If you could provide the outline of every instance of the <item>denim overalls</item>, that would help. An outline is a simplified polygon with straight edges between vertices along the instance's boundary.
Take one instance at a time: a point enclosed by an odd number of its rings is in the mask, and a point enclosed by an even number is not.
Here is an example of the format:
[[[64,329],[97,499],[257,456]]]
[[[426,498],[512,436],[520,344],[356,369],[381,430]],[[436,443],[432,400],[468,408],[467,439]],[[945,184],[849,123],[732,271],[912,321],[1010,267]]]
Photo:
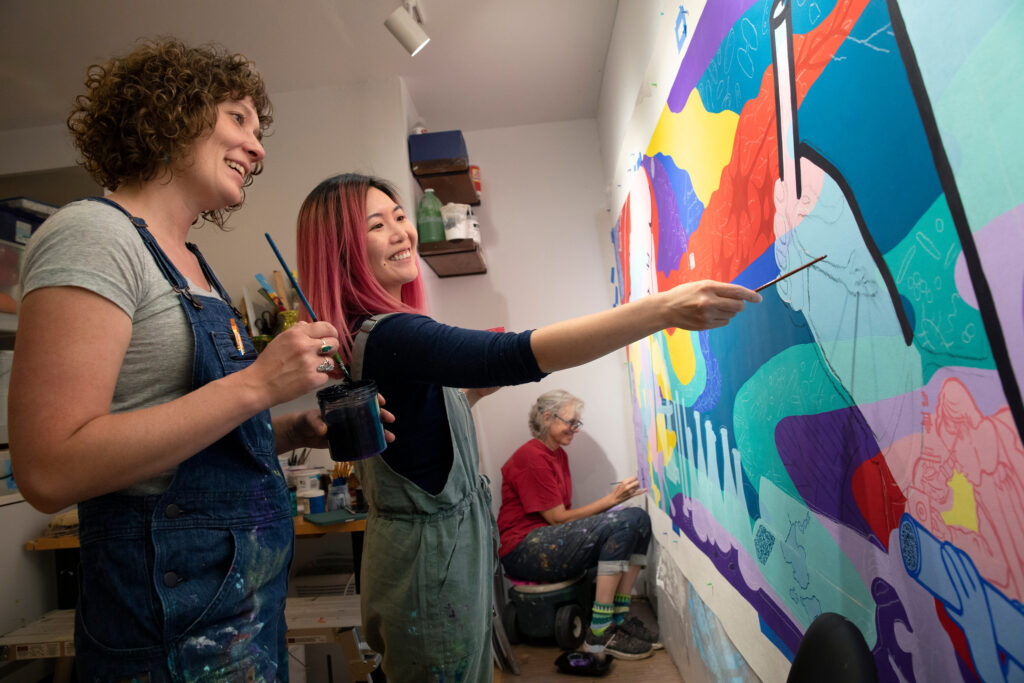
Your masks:
[[[277,459],[268,410],[247,420],[221,439],[181,463],[168,490],[163,495],[135,496],[113,493],[80,503],[81,589],[76,618],[75,643],[79,678],[84,681],[287,681],[288,674],[284,602],[294,534],[287,488]],[[247,335],[243,335],[245,354],[239,353],[230,324],[231,317],[242,327],[226,293],[195,246],[189,243],[207,278],[225,301],[193,297],[183,277],[158,246],[144,222],[108,200],[96,198],[125,212],[177,294],[195,335],[193,389],[250,365],[257,356]]]

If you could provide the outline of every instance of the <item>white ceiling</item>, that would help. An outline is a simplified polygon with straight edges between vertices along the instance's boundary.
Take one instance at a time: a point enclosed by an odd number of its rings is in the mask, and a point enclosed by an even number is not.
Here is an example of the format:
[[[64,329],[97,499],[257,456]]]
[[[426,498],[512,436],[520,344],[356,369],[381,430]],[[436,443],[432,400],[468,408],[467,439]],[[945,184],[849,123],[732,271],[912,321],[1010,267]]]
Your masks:
[[[399,0],[0,0],[0,131],[63,123],[74,96],[81,90],[87,66],[129,50],[138,38],[170,34],[190,43],[217,42],[254,60],[272,94],[399,75],[404,78],[413,101],[429,130],[471,130],[596,117],[603,70],[618,0],[419,0],[431,43],[412,59],[382,24]]]

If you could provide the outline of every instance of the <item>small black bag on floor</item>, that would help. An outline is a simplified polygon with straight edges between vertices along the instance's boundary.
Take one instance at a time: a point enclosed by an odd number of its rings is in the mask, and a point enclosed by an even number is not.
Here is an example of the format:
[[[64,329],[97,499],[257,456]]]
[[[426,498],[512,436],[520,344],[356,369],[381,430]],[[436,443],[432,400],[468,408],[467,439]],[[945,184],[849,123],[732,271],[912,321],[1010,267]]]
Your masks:
[[[576,651],[565,651],[555,661],[555,665],[561,673],[572,675],[598,677],[606,675],[610,669],[611,663],[611,657]]]

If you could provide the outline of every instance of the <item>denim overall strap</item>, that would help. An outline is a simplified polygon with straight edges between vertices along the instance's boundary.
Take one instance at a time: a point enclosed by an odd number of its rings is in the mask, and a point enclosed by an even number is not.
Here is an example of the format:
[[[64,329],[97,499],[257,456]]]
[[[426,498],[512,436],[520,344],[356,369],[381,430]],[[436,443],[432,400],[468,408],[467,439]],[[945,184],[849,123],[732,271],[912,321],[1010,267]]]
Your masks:
[[[287,490],[277,457],[269,412],[263,411],[180,464],[168,490],[158,497],[108,494],[79,505],[82,525],[82,590],[76,628],[76,651],[83,680],[139,680],[162,681],[225,680],[279,681],[288,679],[284,601],[294,533]],[[249,366],[257,358],[252,343],[201,254],[191,246],[208,279],[225,300],[206,297],[201,302],[188,289],[186,280],[159,247],[143,220],[121,209],[132,221],[144,243],[177,295],[194,334],[193,389]],[[234,317],[244,347],[240,353],[230,324]]]
[[[454,456],[446,487],[437,495],[428,493],[390,467],[379,455],[355,463],[370,508],[364,542],[362,567],[361,604],[365,636],[369,646],[382,655],[382,669],[390,682],[489,683],[493,672],[491,653],[492,578],[495,567],[496,532],[488,480],[478,473],[478,455],[474,424],[464,392],[445,386],[443,392]],[[363,324],[355,342],[352,366],[361,368],[361,355],[373,318]]]

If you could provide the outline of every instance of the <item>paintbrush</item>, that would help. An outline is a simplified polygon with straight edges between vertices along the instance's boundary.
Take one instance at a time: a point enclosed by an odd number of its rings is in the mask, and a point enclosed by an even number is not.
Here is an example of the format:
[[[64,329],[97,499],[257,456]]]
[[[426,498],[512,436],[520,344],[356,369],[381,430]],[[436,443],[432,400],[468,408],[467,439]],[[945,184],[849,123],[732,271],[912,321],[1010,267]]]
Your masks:
[[[318,318],[312,308],[287,264],[277,247],[269,233],[265,233],[265,237],[272,248],[294,288],[296,293],[310,316],[312,322],[318,322]],[[340,354],[336,351],[333,356],[334,360],[342,370],[344,374],[346,383],[353,380],[347,367],[342,361]]]
[[[275,288],[275,291],[282,300],[286,308],[291,308],[291,303],[287,294],[287,288],[286,288],[282,277],[280,271],[274,270],[272,274]]]
[[[264,276],[260,273],[256,273],[255,277],[262,286],[261,290],[265,290],[267,296],[279,311],[284,311],[288,309],[281,298],[274,290]]]
[[[768,287],[775,284],[816,263],[826,258],[827,255],[823,255],[782,275],[781,275],[770,281],[756,288],[754,291],[759,292]]]

